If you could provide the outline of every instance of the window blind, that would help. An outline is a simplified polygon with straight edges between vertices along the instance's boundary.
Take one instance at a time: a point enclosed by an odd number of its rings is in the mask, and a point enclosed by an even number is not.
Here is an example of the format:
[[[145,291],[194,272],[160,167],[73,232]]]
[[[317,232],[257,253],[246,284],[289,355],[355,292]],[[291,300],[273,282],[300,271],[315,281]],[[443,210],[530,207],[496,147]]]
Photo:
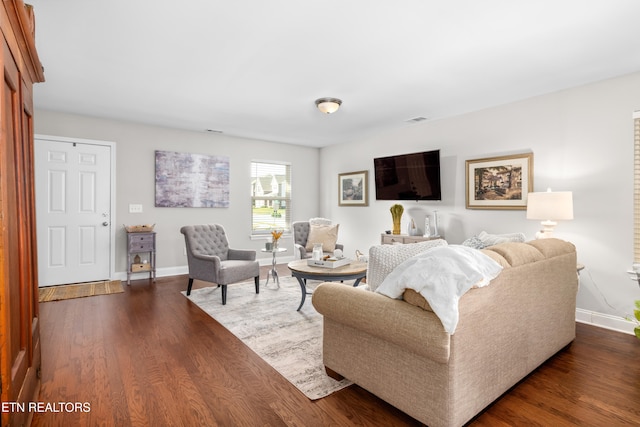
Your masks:
[[[640,263],[640,111],[636,111],[633,116],[634,120],[634,198],[634,263]]]

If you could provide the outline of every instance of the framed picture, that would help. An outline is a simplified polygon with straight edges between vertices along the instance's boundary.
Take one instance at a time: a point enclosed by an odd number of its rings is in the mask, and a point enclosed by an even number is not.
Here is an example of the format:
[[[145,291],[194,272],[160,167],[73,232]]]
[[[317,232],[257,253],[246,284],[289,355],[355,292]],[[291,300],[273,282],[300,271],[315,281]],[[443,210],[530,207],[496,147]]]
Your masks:
[[[522,210],[526,209],[528,193],[533,191],[533,152],[515,155],[479,159],[466,161],[466,209],[505,209]]]
[[[368,206],[368,171],[360,171],[356,172],[344,173],[338,175],[338,183],[339,187],[338,191],[339,199],[339,206]]]
[[[223,208],[229,207],[229,160],[228,156],[207,155],[166,151],[155,151],[155,207],[190,207]]]

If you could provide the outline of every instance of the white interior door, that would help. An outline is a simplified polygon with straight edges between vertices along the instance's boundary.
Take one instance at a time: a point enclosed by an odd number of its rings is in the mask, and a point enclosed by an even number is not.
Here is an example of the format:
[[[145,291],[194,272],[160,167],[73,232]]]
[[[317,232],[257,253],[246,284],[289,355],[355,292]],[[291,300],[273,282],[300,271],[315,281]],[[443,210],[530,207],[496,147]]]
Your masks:
[[[36,197],[39,285],[45,286],[110,279],[112,235],[111,212],[111,146],[65,139],[35,137]]]

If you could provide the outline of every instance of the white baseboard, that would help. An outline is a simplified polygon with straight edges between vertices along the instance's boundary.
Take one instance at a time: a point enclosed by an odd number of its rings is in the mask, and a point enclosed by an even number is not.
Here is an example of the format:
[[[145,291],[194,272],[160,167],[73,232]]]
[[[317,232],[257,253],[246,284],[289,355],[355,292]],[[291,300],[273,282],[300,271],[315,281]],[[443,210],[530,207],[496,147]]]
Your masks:
[[[179,275],[188,274],[188,265],[182,266],[160,268],[156,269],[156,277],[163,277]],[[139,273],[132,273],[131,280],[143,279],[149,277],[149,272],[141,272]],[[112,280],[120,280],[126,283],[127,276],[126,272],[116,272]],[[272,262],[272,258],[260,258],[258,259],[260,266],[271,266]],[[277,260],[278,264],[287,263],[294,260],[294,256],[289,256],[287,257],[278,257]]]
[[[185,264],[185,266],[170,267],[164,268],[160,268],[156,269],[156,277],[161,277],[174,276],[179,275],[188,274],[188,268]],[[131,280],[145,279],[149,277],[149,272],[141,272],[137,273],[131,273]],[[116,272],[113,279],[118,279],[126,283],[127,277],[127,272]]]
[[[635,324],[632,322],[621,317],[591,311],[577,308],[576,311],[576,321],[582,323],[588,324],[607,329],[634,335],[634,330]]]

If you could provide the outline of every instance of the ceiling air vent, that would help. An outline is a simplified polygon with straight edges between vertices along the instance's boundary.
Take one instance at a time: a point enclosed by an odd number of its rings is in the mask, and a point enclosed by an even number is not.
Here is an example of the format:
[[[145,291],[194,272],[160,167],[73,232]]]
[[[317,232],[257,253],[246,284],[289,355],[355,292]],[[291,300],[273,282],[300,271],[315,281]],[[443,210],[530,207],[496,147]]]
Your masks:
[[[427,120],[427,118],[425,117],[414,117],[416,118],[411,118],[413,119],[406,120],[406,123],[416,123]]]

